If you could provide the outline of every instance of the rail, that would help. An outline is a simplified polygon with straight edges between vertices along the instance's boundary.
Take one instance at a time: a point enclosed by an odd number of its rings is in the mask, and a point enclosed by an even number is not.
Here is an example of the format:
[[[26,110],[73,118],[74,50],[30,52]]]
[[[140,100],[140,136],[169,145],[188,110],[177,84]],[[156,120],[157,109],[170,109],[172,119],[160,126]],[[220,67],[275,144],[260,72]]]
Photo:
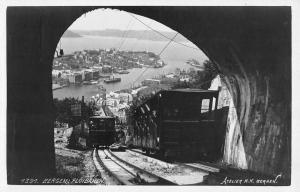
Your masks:
[[[123,159],[122,159],[109,150],[110,155],[111,155],[119,161],[127,165],[128,166],[132,167],[138,175],[138,177],[145,181],[146,180],[151,179],[156,181],[151,183],[158,185],[177,185],[177,184],[168,180],[164,178],[149,172],[134,165],[128,162]]]
[[[177,184],[163,178],[159,176],[153,174],[133,165],[122,159],[117,156],[112,152],[109,150],[106,149],[102,150],[98,150],[97,153],[99,164],[103,167],[106,172],[113,177],[117,181],[116,184],[127,185],[177,185]]]
[[[221,168],[220,168],[216,166],[212,166],[207,163],[200,163],[202,162],[196,163],[181,163],[175,162],[177,163],[172,163],[175,164],[179,165],[196,170],[203,171],[203,172],[212,173],[216,174],[220,172]],[[148,156],[142,152],[137,150],[131,149],[126,149],[129,151],[133,153],[143,155],[148,158],[150,158],[156,161],[162,161],[158,159],[150,156]]]

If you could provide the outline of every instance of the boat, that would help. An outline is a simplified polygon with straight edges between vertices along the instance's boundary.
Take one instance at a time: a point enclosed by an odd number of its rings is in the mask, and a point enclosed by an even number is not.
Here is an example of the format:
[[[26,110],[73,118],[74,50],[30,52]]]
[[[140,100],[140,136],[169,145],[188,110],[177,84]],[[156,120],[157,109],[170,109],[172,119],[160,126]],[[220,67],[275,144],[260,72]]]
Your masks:
[[[127,74],[131,72],[124,70],[118,71],[119,74]]]
[[[109,78],[110,76],[111,75],[106,75],[100,74],[100,78]]]
[[[63,88],[64,87],[56,84],[53,84],[52,86],[52,90],[55,90]]]
[[[91,81],[91,84],[98,84],[98,81]]]
[[[89,81],[83,81],[83,85],[90,85],[93,84]]]
[[[53,84],[52,85],[52,90],[62,89],[63,88],[69,86],[65,84],[64,85],[54,84]]]
[[[98,84],[98,81],[97,80],[93,80],[91,81],[83,81],[83,85],[91,85]]]
[[[113,78],[106,79],[105,78],[104,83],[114,83],[122,81],[120,80],[122,79],[118,77],[118,78],[113,77]]]

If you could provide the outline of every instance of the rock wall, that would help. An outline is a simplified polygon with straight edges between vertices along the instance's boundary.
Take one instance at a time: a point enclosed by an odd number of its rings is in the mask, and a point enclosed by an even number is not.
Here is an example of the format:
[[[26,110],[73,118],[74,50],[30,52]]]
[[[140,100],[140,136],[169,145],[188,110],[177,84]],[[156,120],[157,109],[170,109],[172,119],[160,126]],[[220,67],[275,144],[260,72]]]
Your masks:
[[[225,138],[223,162],[231,165],[237,168],[248,169],[258,172],[273,175],[284,174],[282,175],[289,178],[290,170],[279,167],[290,167],[288,159],[290,156],[290,130],[288,126],[290,116],[290,103],[282,101],[282,103],[273,103],[270,94],[270,79],[267,75],[263,77],[258,75],[249,79],[240,78],[239,76],[234,75],[232,76],[223,76],[222,80],[219,75],[213,80],[210,89],[217,90],[221,86],[218,109],[224,106],[229,106],[226,134]],[[287,125],[284,126],[282,119],[286,120]],[[278,111],[279,107],[285,111]]]
[[[233,96],[233,103],[237,106],[238,122],[233,121],[235,125],[234,138],[229,134],[228,140],[231,139],[232,143],[228,148],[237,148],[234,143],[238,143],[238,150],[244,151],[246,155],[247,165],[248,168],[255,171],[274,175],[282,173],[285,177],[289,177],[290,172],[289,168],[290,162],[286,159],[290,158],[290,103],[283,101],[274,103],[274,98],[275,96],[270,94],[270,80],[268,76],[251,76],[248,80],[237,76],[225,76],[225,82],[230,91]],[[230,151],[225,151],[224,157],[231,157],[224,160],[234,164],[238,167],[245,168],[238,163],[241,161],[235,162],[240,159],[234,157],[236,153],[230,154]],[[239,146],[241,141],[244,146]]]
[[[230,102],[229,107],[229,112],[224,151],[223,161],[238,168],[247,169],[266,174],[275,175],[281,174],[286,178],[290,178],[290,172],[291,126],[290,121],[291,116],[290,87],[289,83],[284,76],[285,76],[286,69],[277,75],[265,73],[257,70],[255,74],[247,73],[243,63],[235,64],[235,70],[242,67],[241,71],[245,71],[241,74],[235,73],[223,74],[221,80],[222,84],[226,86],[228,90],[223,90],[223,92],[228,92]],[[289,65],[281,64],[288,68]],[[220,69],[225,69],[222,65]],[[274,71],[271,67],[269,71]]]
[[[234,18],[228,15],[224,15],[223,22],[230,20],[234,23],[227,23],[226,29],[218,28],[209,34],[198,32],[208,38],[212,37],[210,40],[202,39],[202,41],[198,40],[199,44],[204,50],[211,60],[218,64],[222,76],[222,80],[227,87],[232,97],[236,112],[238,121],[234,127],[233,132],[228,131],[227,140],[227,150],[225,150],[224,160],[240,168],[246,168],[250,170],[272,175],[283,174],[284,177],[290,178],[291,143],[291,58],[290,13],[288,8],[275,10],[266,8],[262,8],[266,12],[262,13],[260,9],[254,10],[246,10],[243,12],[239,12],[239,18]],[[218,20],[213,24],[217,25],[222,21]],[[236,29],[226,33],[223,32],[231,29]],[[219,29],[223,34],[217,31]],[[245,158],[242,156],[245,152]]]
[[[243,169],[247,169],[248,167],[246,159],[246,155],[241,135],[240,125],[233,99],[225,83],[221,79],[219,74],[211,83],[209,90],[219,90],[218,109],[222,108],[227,107],[229,108],[228,113],[226,124],[223,141],[222,162],[223,163],[230,165],[237,168]],[[219,127],[216,129],[220,129]]]

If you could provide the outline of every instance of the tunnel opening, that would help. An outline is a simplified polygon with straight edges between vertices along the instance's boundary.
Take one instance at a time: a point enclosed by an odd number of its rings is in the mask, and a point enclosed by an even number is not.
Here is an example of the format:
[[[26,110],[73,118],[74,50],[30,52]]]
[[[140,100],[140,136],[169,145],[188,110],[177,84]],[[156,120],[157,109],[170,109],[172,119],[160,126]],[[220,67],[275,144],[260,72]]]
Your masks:
[[[227,125],[229,104],[220,101],[229,100],[229,93],[225,83],[221,84],[220,76],[221,72],[217,65],[210,61],[200,49],[179,33],[155,21],[127,12],[111,9],[98,9],[85,13],[70,25],[59,40],[54,56],[52,68],[52,84],[54,103],[56,110],[54,141],[56,147],[62,146],[76,149],[87,149],[89,144],[89,116],[98,115],[108,115],[105,110],[111,110],[122,105],[128,105],[129,110],[139,103],[145,102],[161,90],[180,89],[184,88],[188,91],[194,89],[215,90],[220,91],[224,89],[228,91],[216,98],[200,100],[196,99],[187,100],[185,107],[177,112],[187,116],[189,120],[193,120],[193,106],[200,102],[201,111],[198,116],[205,116],[213,111],[216,124],[212,131],[194,132],[198,135],[203,134],[202,140],[208,139],[210,143],[194,144],[195,149],[184,149],[184,143],[179,147],[184,155],[184,159],[176,159],[183,162],[192,162],[202,160],[212,163],[224,164],[223,160]],[[136,132],[134,123],[126,126],[126,119],[128,115],[125,111],[124,114],[111,114],[118,119],[116,123],[117,129],[124,125],[123,132],[123,140],[124,144],[133,138]],[[113,24],[111,24],[112,29],[87,29],[90,24],[99,25],[106,17],[110,18],[109,23],[122,23],[124,27],[123,31],[113,28]],[[161,150],[154,149],[161,145],[159,141],[162,136],[157,135],[154,140],[158,142],[155,147],[146,149],[141,138],[141,143],[135,143],[134,147],[161,154]],[[103,83],[106,76],[114,76],[123,80],[118,85]],[[182,127],[183,136],[177,136],[177,141],[186,140],[181,137],[191,138],[191,133],[188,128]],[[144,58],[134,61],[135,57],[141,58],[140,53],[147,53],[146,57],[155,60],[151,63]],[[119,100],[120,91],[128,94],[127,102]],[[146,104],[141,115],[148,111],[153,112],[152,105]],[[128,71],[128,82],[122,82],[126,75],[122,75],[117,70]],[[145,89],[135,94],[131,92],[140,89]],[[134,71],[140,68],[139,63],[143,67],[138,73]],[[150,134],[154,134],[151,130],[151,125],[147,129]],[[196,129],[206,129],[199,124]],[[123,18],[123,22],[114,20],[114,16],[118,20]],[[204,145],[215,146],[208,151],[209,147]],[[187,143],[191,148],[191,140]],[[163,66],[157,66],[160,61]],[[134,62],[130,66],[131,58]],[[213,81],[218,82],[212,86]],[[124,122],[119,122],[122,117]],[[109,38],[109,44],[105,38]],[[145,73],[148,69],[151,73]],[[133,98],[129,102],[129,96]],[[173,152],[165,151],[165,154]],[[89,114],[82,114],[88,111]],[[161,129],[165,129],[161,124]],[[153,142],[149,140],[144,142]],[[127,59],[123,59],[126,55]],[[152,72],[149,68],[153,68]],[[127,20],[124,19],[127,15]],[[115,95],[118,95],[116,100]]]
[[[226,141],[231,152],[225,157],[233,164],[239,164],[239,151],[244,150],[248,170],[260,172],[272,175],[281,175],[290,180],[291,150],[291,38],[290,8],[286,7],[268,8],[264,7],[258,8],[242,8],[198,7],[185,9],[158,7],[138,8],[120,7],[120,9],[152,18],[179,31],[198,45],[214,63],[221,67],[225,82],[231,94],[237,114],[236,118],[240,128],[239,131],[229,131],[237,128],[227,130],[232,134],[231,140]],[[39,177],[43,175],[39,170],[43,170],[46,175],[53,175],[54,156],[53,141],[53,112],[51,84],[51,75],[53,54],[58,40],[69,25],[82,14],[95,8],[89,7],[73,8],[11,8],[6,12],[9,19],[7,30],[9,35],[8,42],[8,96],[8,151],[8,179],[10,183],[19,183],[20,178],[32,175]],[[23,72],[34,75],[38,74],[39,82],[27,79]],[[42,137],[38,138],[27,132],[38,131]],[[63,20],[58,17],[65,15],[67,9],[70,15]],[[202,28],[194,31],[189,30],[201,24]],[[24,30],[29,33],[26,37],[18,31]],[[242,141],[245,149],[236,147]],[[191,22],[185,23],[185,18],[192,18]],[[24,44],[19,44],[18,39],[24,39]],[[240,26],[240,30],[233,30],[236,26]],[[185,17],[178,17],[178,11]],[[33,41],[38,37],[42,41]],[[21,61],[28,66],[20,65]],[[217,24],[211,26],[211,21]],[[38,148],[36,143],[41,143]],[[34,149],[31,153],[28,149]],[[208,22],[207,18],[212,18]]]

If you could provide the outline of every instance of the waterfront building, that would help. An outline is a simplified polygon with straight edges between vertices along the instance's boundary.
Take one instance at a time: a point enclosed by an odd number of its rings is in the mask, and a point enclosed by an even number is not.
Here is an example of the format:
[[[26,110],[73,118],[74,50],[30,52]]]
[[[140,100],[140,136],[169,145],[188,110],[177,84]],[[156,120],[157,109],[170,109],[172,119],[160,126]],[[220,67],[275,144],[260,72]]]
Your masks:
[[[62,73],[60,70],[52,70],[52,77],[59,77]],[[59,74],[60,74],[60,75],[59,76]]]
[[[84,74],[84,78],[82,78],[86,81],[89,81],[93,79],[93,72],[89,71],[84,71],[83,74]]]
[[[98,80],[100,78],[100,74],[99,70],[92,70],[93,81],[94,80]]]
[[[70,75],[69,78],[69,82],[75,84],[80,84],[82,81],[82,74],[80,73],[74,73]]]
[[[62,71],[61,76],[61,78],[64,79],[69,80],[70,75],[72,74],[70,70],[62,70],[61,73]]]

